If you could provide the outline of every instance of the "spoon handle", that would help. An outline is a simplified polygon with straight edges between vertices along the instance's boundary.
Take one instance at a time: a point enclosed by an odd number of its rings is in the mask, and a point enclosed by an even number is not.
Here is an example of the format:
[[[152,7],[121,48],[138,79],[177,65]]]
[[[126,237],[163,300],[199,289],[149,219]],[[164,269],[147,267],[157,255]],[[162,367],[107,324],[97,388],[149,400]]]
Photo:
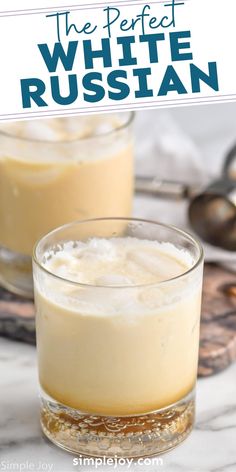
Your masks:
[[[154,177],[149,177],[137,176],[135,180],[135,188],[136,192],[147,195],[156,196],[160,198],[175,200],[179,200],[188,199],[194,197],[199,191],[199,187],[191,186],[182,182],[175,181],[169,180],[162,180]]]

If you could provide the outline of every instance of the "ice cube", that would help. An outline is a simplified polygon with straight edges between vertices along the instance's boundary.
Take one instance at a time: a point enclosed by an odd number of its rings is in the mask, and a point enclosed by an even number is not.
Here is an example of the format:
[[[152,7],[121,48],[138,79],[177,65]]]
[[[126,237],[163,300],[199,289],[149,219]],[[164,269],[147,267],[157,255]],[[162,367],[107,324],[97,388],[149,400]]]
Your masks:
[[[1,123],[0,128],[0,130],[4,133],[20,137],[22,133],[22,129],[24,125],[24,122],[9,122],[11,123],[5,122],[7,123]]]
[[[107,134],[114,130],[114,126],[113,128],[112,123],[106,122],[100,123],[99,122],[94,130],[94,134],[99,135]]]
[[[54,125],[53,127],[53,120],[34,120],[32,121],[27,121],[25,122],[24,133],[24,137],[26,138],[30,138],[35,140],[50,141],[56,141],[60,140],[60,133]]]
[[[114,244],[113,245],[111,241],[101,238],[91,238],[88,242],[87,246],[83,247],[85,248],[81,250],[81,255],[85,258],[91,258],[99,260],[110,261],[115,260],[117,253],[117,249]]]
[[[110,304],[111,298],[108,293],[107,289],[92,287],[86,287],[84,288],[78,288],[74,289],[74,291],[69,294],[70,298],[69,303],[74,305],[82,314],[97,314],[105,316],[108,316],[114,312],[112,305]]]
[[[145,308],[147,308],[151,310],[159,308],[164,305],[165,296],[163,291],[159,288],[155,287],[145,287],[140,291],[139,295],[139,299]]]
[[[125,276],[118,274],[107,274],[96,278],[95,281],[96,285],[113,286],[125,286],[129,285],[132,286],[133,284],[132,280],[129,278]]]
[[[70,140],[87,138],[93,135],[93,129],[91,125],[91,123],[88,117],[68,117],[65,123],[65,128],[67,135]]]
[[[142,268],[144,273],[149,274],[156,277],[155,278],[156,282],[167,280],[181,274],[183,272],[183,268],[180,262],[173,258],[160,252],[156,255],[154,251],[152,252],[145,251],[138,253],[139,252],[130,251],[127,258],[136,263],[139,269]],[[153,276],[153,282],[154,278]]]

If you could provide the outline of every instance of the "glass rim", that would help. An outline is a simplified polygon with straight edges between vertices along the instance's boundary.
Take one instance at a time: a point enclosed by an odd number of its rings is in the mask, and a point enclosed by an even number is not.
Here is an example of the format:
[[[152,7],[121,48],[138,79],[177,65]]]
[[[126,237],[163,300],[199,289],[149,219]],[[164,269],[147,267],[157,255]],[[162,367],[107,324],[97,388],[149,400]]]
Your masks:
[[[133,123],[135,115],[135,112],[131,110],[132,111],[119,112],[119,114],[123,114],[127,113],[127,118],[125,122],[113,129],[103,133],[97,135],[87,136],[79,138],[63,140],[57,140],[53,141],[49,140],[18,136],[14,134],[6,132],[0,129],[0,136],[5,136],[3,137],[14,139],[15,141],[19,141],[27,143],[34,143],[52,145],[67,144],[79,142],[89,142],[93,140],[98,139],[109,136],[129,127]],[[54,117],[48,118],[40,118],[47,120],[53,119]],[[80,115],[72,115],[74,117],[78,117]],[[64,118],[62,115],[56,118]],[[72,117],[71,115],[67,115],[66,116]],[[29,120],[22,120],[25,121],[31,121]],[[103,113],[106,115],[107,113]]]
[[[155,287],[177,281],[193,272],[200,266],[204,259],[204,252],[201,244],[199,240],[186,231],[178,228],[178,227],[153,220],[138,218],[112,217],[105,217],[103,218],[95,218],[83,220],[78,220],[58,227],[46,234],[35,243],[33,250],[32,258],[37,267],[47,275],[59,281],[83,288],[100,289],[129,289]],[[61,276],[52,272],[43,266],[39,260],[37,255],[37,251],[42,243],[49,237],[63,230],[88,223],[99,222],[104,221],[122,221],[142,223],[152,224],[153,225],[170,230],[184,237],[197,247],[199,255],[196,261],[189,269],[174,277],[157,282],[153,282],[145,284],[125,285],[97,285],[86,283],[77,282]]]

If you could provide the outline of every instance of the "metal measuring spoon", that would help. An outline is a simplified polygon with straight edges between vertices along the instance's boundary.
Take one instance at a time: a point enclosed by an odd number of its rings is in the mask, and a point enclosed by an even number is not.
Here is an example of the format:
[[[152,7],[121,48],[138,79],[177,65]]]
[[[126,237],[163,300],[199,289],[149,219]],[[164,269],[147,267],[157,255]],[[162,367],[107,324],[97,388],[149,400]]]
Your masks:
[[[189,218],[191,225],[197,234],[204,240],[211,244],[230,251],[236,251],[236,144],[227,152],[222,171],[222,178],[210,184],[203,192],[196,196],[190,201],[189,210]]]
[[[190,202],[188,213],[190,223],[195,232],[205,241],[215,246],[231,251],[236,251],[236,181],[230,180],[226,177],[216,181],[211,184],[201,193],[193,198]]]
[[[236,251],[236,145],[234,145],[227,154],[225,160],[222,174],[222,178],[215,181],[204,189],[199,186],[194,186],[179,182],[160,180],[156,178],[140,177],[136,177],[136,192],[159,197],[175,200],[190,199],[188,214],[190,223],[195,232],[205,241],[215,246],[232,251]],[[233,167],[235,170],[233,174]]]
[[[222,174],[226,177],[232,180],[236,180],[236,144],[234,145],[233,145],[227,154],[225,159],[222,171]]]

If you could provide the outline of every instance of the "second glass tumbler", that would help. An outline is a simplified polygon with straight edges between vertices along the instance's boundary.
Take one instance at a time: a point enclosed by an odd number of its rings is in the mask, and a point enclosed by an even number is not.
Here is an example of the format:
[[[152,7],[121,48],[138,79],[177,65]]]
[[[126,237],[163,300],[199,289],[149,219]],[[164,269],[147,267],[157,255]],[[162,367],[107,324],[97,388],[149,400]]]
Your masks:
[[[36,241],[53,228],[74,220],[113,215],[124,217],[130,216],[132,204],[133,186],[133,148],[132,131],[133,113],[118,113],[95,116],[66,118],[19,122],[1,125],[0,134],[1,155],[0,160],[0,283],[10,290],[25,296],[31,297],[33,293],[31,263],[32,250]]]

